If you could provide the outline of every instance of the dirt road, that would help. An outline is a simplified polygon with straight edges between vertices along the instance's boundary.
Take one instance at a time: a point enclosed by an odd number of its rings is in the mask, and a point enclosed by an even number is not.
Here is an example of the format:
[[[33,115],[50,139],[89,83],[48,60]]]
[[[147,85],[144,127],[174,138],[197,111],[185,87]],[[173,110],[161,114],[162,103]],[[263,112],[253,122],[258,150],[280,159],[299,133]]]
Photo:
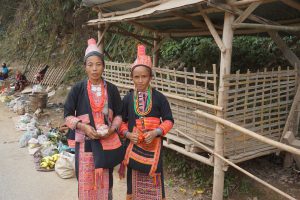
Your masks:
[[[39,199],[47,200],[51,200],[55,199],[60,200],[77,200],[77,181],[75,178],[71,179],[62,179],[57,176],[55,172],[39,172],[34,169],[33,158],[28,152],[27,148],[20,148],[18,141],[22,133],[15,130],[15,126],[12,119],[16,115],[8,110],[3,103],[0,103],[0,150],[1,154],[0,171],[0,200],[41,200]],[[124,181],[119,181],[117,177],[114,178],[114,199],[119,200],[125,199],[126,185]]]

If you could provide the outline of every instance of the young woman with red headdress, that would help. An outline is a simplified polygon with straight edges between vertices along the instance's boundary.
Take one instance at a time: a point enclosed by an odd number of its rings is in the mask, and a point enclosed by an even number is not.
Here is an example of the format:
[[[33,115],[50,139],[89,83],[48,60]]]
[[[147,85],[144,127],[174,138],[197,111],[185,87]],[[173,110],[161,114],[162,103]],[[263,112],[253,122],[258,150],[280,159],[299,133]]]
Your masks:
[[[125,138],[126,136],[126,152],[123,164],[128,167],[127,172],[127,200],[160,200],[165,199],[162,157],[162,137],[165,136],[172,127],[174,122],[170,106],[167,99],[163,94],[151,87],[150,83],[153,75],[151,57],[146,55],[146,51],[144,45],[138,45],[138,57],[133,64],[131,70],[131,75],[135,88],[126,95],[123,100],[123,122],[121,126],[120,131]]]
[[[117,87],[111,83],[104,80],[102,76],[105,66],[103,57],[98,48],[94,39],[89,39],[84,59],[84,64],[88,79],[78,83],[72,88],[64,105],[64,113],[66,124],[70,129],[75,130],[75,155],[76,173],[78,180],[78,195],[80,200],[112,200],[113,172],[113,168],[120,163],[121,163],[124,157],[124,150],[116,130],[118,129],[122,122],[122,102]]]

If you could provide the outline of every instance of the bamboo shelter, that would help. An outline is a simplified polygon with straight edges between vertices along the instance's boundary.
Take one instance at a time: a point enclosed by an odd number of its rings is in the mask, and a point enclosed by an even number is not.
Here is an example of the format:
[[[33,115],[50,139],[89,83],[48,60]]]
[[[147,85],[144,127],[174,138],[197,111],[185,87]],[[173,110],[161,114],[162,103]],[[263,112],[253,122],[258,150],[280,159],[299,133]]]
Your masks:
[[[240,162],[281,150],[299,156],[300,150],[294,147],[281,143],[286,137],[287,132],[296,132],[298,128],[299,115],[298,111],[300,93],[298,88],[300,59],[288,47],[281,37],[285,35],[298,35],[300,31],[300,2],[295,0],[157,0],[153,1],[145,0],[83,0],[84,5],[93,7],[98,13],[98,18],[88,21],[87,25],[98,30],[98,44],[102,52],[109,56],[104,47],[105,33],[118,34],[135,38],[152,49],[155,72],[154,87],[163,92],[169,99],[176,122],[173,131],[168,135],[163,145],[167,147],[214,167],[213,200],[223,199],[224,175],[227,165],[232,166],[269,188],[289,199],[296,199],[240,168],[235,163]],[[212,66],[210,72],[202,73],[187,70],[179,71],[159,67],[159,48],[167,38],[186,37],[192,36],[212,36],[220,51],[221,58],[219,74],[216,70],[216,66]],[[248,34],[269,35],[281,51],[290,64],[290,67],[252,72],[231,74],[232,43],[234,35],[250,35]],[[132,86],[129,80],[129,64],[108,62],[105,78],[116,84],[124,94]],[[147,29],[154,36],[145,36],[130,32],[122,28],[121,23],[129,24],[141,29]]]

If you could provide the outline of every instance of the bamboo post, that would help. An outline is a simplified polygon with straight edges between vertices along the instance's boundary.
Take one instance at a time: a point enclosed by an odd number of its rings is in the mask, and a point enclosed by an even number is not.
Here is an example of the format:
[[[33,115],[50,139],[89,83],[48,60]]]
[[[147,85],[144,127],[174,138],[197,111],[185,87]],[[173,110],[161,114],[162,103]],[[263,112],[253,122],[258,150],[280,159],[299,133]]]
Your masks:
[[[213,74],[214,88],[214,105],[217,105],[217,73],[216,70],[217,72],[216,65],[217,64],[213,64]]]
[[[102,28],[101,24],[98,24],[98,30],[99,28],[98,35],[98,41],[100,41],[99,46],[98,46],[101,53],[104,54],[104,38],[101,37],[103,37],[102,34],[104,34],[101,28]],[[102,18],[102,14],[101,10],[98,14],[98,18],[100,19]]]
[[[159,62],[159,50],[158,50],[154,52],[153,57],[153,66],[156,68],[158,66]],[[155,39],[158,39],[158,35],[155,31],[154,33],[154,36],[155,40],[153,42],[153,49],[156,49],[158,45],[159,41]]]
[[[194,89],[194,96],[196,100],[197,98],[197,86],[196,73],[196,69],[197,68],[193,67],[193,75]]]
[[[220,72],[219,92],[218,101],[218,106],[225,108],[227,102],[225,102],[226,97],[226,93],[224,85],[224,76],[231,73],[230,72],[231,65],[232,47],[233,33],[232,24],[234,20],[234,15],[226,12],[224,16],[223,40],[223,43],[226,49],[224,53],[221,53]],[[224,161],[217,157],[215,157],[214,168],[213,191],[212,200],[223,200],[224,180],[224,173],[223,169],[224,165]],[[224,131],[221,124],[217,122],[215,133],[215,142],[214,149],[216,153],[222,156],[224,155]],[[223,118],[224,114],[225,113],[217,111],[217,117]]]
[[[205,83],[204,89],[205,87],[205,93],[204,91],[205,95],[206,96],[207,96],[208,86],[207,82],[208,84],[208,79],[207,74],[208,76],[208,72],[206,69],[205,74],[205,81],[204,85]],[[205,103],[208,103],[208,98],[206,98],[205,101]]]

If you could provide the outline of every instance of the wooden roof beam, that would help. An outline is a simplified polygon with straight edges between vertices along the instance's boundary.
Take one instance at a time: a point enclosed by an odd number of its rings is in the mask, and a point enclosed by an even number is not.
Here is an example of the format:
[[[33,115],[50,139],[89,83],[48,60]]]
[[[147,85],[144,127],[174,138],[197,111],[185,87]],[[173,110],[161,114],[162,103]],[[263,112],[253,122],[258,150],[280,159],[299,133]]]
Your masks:
[[[259,0],[258,2],[254,2],[241,14],[240,15],[234,22],[235,23],[241,23],[249,17],[249,16],[261,3]]]
[[[140,23],[136,21],[129,21],[127,22],[142,29],[145,29],[155,33],[159,33],[159,31],[155,29],[153,29],[153,28],[146,25]]]
[[[154,47],[152,51],[152,54],[156,53],[160,48],[165,41],[169,38],[170,38],[168,34],[167,36],[163,37]]]
[[[293,0],[282,0],[280,1],[287,5],[298,10],[300,10],[300,3],[297,2]]]
[[[233,8],[230,6],[226,4],[216,4],[208,3],[208,5],[219,9],[236,15],[240,15],[244,12],[242,10],[237,8]],[[252,20],[253,21],[263,24],[268,24],[277,25],[281,25],[277,23],[255,15],[254,14],[250,14],[248,18]]]
[[[239,1],[231,2],[227,3],[231,6],[243,6],[249,4],[256,3],[254,2],[258,3],[256,2],[266,3],[278,1],[279,0],[241,0]],[[282,0],[284,1],[286,0]]]
[[[173,11],[170,13],[180,18],[185,20],[186,21],[190,22],[193,26],[197,28],[202,28],[200,27],[206,26],[205,23],[200,22],[196,20],[192,17],[188,15],[175,11]]]
[[[288,61],[291,65],[298,68],[298,77],[300,74],[300,69],[299,71],[300,65],[300,61],[296,54],[293,53],[286,44],[281,38],[278,33],[279,32],[273,32],[269,31],[268,33],[273,40],[276,44],[277,46],[282,52],[284,56]]]
[[[102,33],[102,30],[101,33],[97,43],[97,45],[98,47],[104,38],[104,36],[108,30],[110,26],[110,24],[106,24],[104,29]]]
[[[199,28],[206,27],[206,24],[202,22],[198,21],[192,17],[194,16],[198,16],[194,14],[185,14],[175,11],[173,11],[169,13],[171,13],[176,17],[170,17],[161,19],[149,20],[143,20],[143,22],[150,23],[157,23],[162,22],[175,20],[182,19],[191,23],[194,27]],[[217,25],[215,25],[216,28],[221,29],[222,29],[222,27]],[[200,13],[197,15],[201,15]]]
[[[203,36],[207,36],[212,34],[207,30],[192,30],[183,32],[178,30],[170,30],[159,33],[163,36],[176,37],[188,37]],[[247,29],[242,29],[244,30],[237,30],[235,31],[235,35],[236,35],[255,34],[260,33],[266,32],[267,31]],[[222,35],[222,31],[217,31],[219,35]]]
[[[209,18],[203,11],[201,7],[200,6],[200,10],[202,13],[202,17],[203,17],[206,24],[217,45],[222,53],[224,53],[226,51],[226,47],[224,46],[223,42],[214,26],[214,25]]]
[[[132,37],[147,45],[151,47],[153,47],[153,44],[152,44],[147,41],[143,39],[146,39],[150,37],[145,38],[145,36],[141,36],[130,32],[125,29],[122,27],[118,25],[114,25],[119,29],[123,31],[113,31],[111,30],[108,32],[115,33],[123,35]]]
[[[299,32],[300,30],[300,26],[281,26],[264,24],[260,24],[244,23],[233,23],[232,26],[235,29],[240,28],[253,29],[257,29],[269,31],[277,31],[294,32]]]

